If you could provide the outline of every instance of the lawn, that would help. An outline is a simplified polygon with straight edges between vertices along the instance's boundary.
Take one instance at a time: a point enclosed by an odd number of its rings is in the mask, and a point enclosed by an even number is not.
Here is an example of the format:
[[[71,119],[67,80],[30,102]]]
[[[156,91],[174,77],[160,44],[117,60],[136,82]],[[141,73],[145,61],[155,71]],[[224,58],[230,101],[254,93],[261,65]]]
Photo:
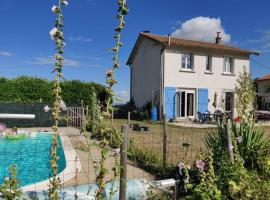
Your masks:
[[[195,159],[197,154],[200,150],[205,151],[207,150],[204,144],[204,138],[207,133],[215,131],[215,128],[207,128],[202,129],[194,128],[188,128],[171,125],[168,125],[167,129],[168,131],[167,155],[167,159],[168,163],[175,165],[181,160],[192,161]],[[150,131],[140,131],[142,132],[135,131],[131,131],[130,137],[135,143],[138,147],[146,150],[150,150],[154,152],[161,157],[163,156],[163,125],[159,123],[133,121],[132,121],[131,120],[131,124],[139,124],[147,126],[150,128]],[[114,126],[120,130],[121,125],[128,122],[125,120],[114,120]]]
[[[216,128],[189,128],[172,125],[168,125],[168,131],[167,156],[167,160],[169,164],[177,165],[180,160],[184,160],[190,162],[194,161],[199,151],[207,151],[204,141],[205,135],[210,132],[215,132]],[[163,154],[163,125],[159,123],[135,121],[131,121],[131,124],[139,124],[147,126],[150,128],[150,131],[145,132],[131,131],[130,137],[135,143],[137,147],[143,149],[152,151],[162,158]],[[123,120],[115,119],[113,123],[116,128],[120,130],[121,124],[127,124],[127,120]],[[261,128],[263,128],[267,137],[270,136],[270,126],[265,126]]]

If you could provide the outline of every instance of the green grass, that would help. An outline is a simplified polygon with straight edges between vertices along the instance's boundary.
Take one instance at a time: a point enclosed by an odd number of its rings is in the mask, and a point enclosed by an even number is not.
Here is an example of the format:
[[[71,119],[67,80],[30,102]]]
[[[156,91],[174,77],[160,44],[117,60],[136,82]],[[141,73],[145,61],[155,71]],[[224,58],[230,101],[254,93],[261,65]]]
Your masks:
[[[204,138],[207,133],[215,131],[215,128],[204,129],[194,128],[188,128],[171,125],[168,125],[167,129],[168,131],[167,154],[167,158],[168,164],[174,165],[178,164],[180,160],[184,160],[188,162],[193,162],[196,158],[196,156],[199,151],[207,151],[206,147],[204,143]],[[159,123],[155,122],[149,122],[131,121],[131,124],[139,124],[147,126],[151,129],[147,132],[139,132],[131,131],[130,137],[134,142],[137,147],[148,152],[151,151],[162,158],[163,156],[163,125]],[[122,124],[127,124],[127,120],[114,120],[114,125],[119,131]],[[189,147],[186,147],[185,144],[189,144]]]

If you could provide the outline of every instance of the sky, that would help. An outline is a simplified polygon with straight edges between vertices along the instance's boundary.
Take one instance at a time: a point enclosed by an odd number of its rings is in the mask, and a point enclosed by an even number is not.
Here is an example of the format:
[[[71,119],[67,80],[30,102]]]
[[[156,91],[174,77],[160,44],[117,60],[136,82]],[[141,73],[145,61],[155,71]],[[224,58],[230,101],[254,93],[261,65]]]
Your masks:
[[[254,78],[270,73],[270,17],[269,12],[270,0],[203,0],[127,0],[130,11],[126,17],[126,26],[122,34],[123,47],[120,53],[121,66],[116,75],[118,83],[114,89],[116,94],[124,101],[129,100],[130,76],[129,68],[125,64],[137,38],[140,31],[148,30],[152,33],[165,35],[170,34],[177,37],[208,41],[212,41],[217,31],[221,31],[223,42],[235,46],[260,52],[260,56],[251,56],[251,73]],[[52,57],[55,53],[55,45],[48,32],[53,28],[56,16],[51,10],[52,6],[57,4],[58,0],[0,0],[0,75],[9,78],[24,75],[35,76],[53,79],[52,69],[54,61]],[[78,79],[84,81],[92,81],[105,84],[105,72],[112,67],[113,57],[111,50],[115,43],[114,38],[114,29],[118,22],[116,18],[117,0],[69,0],[69,6],[64,9],[65,22],[64,33],[66,41],[64,75],[65,79]]]

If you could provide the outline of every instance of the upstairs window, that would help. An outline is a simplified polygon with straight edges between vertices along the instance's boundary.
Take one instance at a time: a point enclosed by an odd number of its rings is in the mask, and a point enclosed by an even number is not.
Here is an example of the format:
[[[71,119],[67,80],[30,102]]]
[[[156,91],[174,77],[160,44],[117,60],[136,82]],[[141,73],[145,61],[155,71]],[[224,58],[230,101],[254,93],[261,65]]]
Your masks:
[[[233,74],[233,69],[234,59],[231,57],[224,57],[224,67],[223,72],[229,74]]]
[[[182,69],[187,70],[192,70],[193,68],[193,55],[190,53],[183,53],[182,56]]]
[[[212,72],[212,56],[208,55],[206,57],[206,72]]]

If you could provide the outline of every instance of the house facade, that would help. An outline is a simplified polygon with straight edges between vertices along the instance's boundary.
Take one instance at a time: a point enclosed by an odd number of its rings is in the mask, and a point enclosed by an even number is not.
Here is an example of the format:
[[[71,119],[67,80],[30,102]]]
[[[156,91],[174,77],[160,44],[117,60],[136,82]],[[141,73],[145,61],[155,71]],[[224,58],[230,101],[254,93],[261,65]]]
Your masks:
[[[127,63],[131,69],[131,82],[130,95],[138,108],[142,107],[155,96],[156,104],[159,109],[160,119],[164,113],[170,119],[196,118],[198,112],[202,113],[208,111],[213,112],[216,110],[226,111],[235,114],[235,98],[234,91],[237,78],[245,65],[248,72],[250,68],[249,56],[252,54],[258,55],[258,53],[229,46],[220,44],[220,37],[216,37],[216,43],[211,43],[180,39],[142,32],[138,38]]]
[[[258,109],[261,110],[266,110],[270,111],[270,74],[269,74],[257,79],[258,89],[257,96],[258,94]]]

